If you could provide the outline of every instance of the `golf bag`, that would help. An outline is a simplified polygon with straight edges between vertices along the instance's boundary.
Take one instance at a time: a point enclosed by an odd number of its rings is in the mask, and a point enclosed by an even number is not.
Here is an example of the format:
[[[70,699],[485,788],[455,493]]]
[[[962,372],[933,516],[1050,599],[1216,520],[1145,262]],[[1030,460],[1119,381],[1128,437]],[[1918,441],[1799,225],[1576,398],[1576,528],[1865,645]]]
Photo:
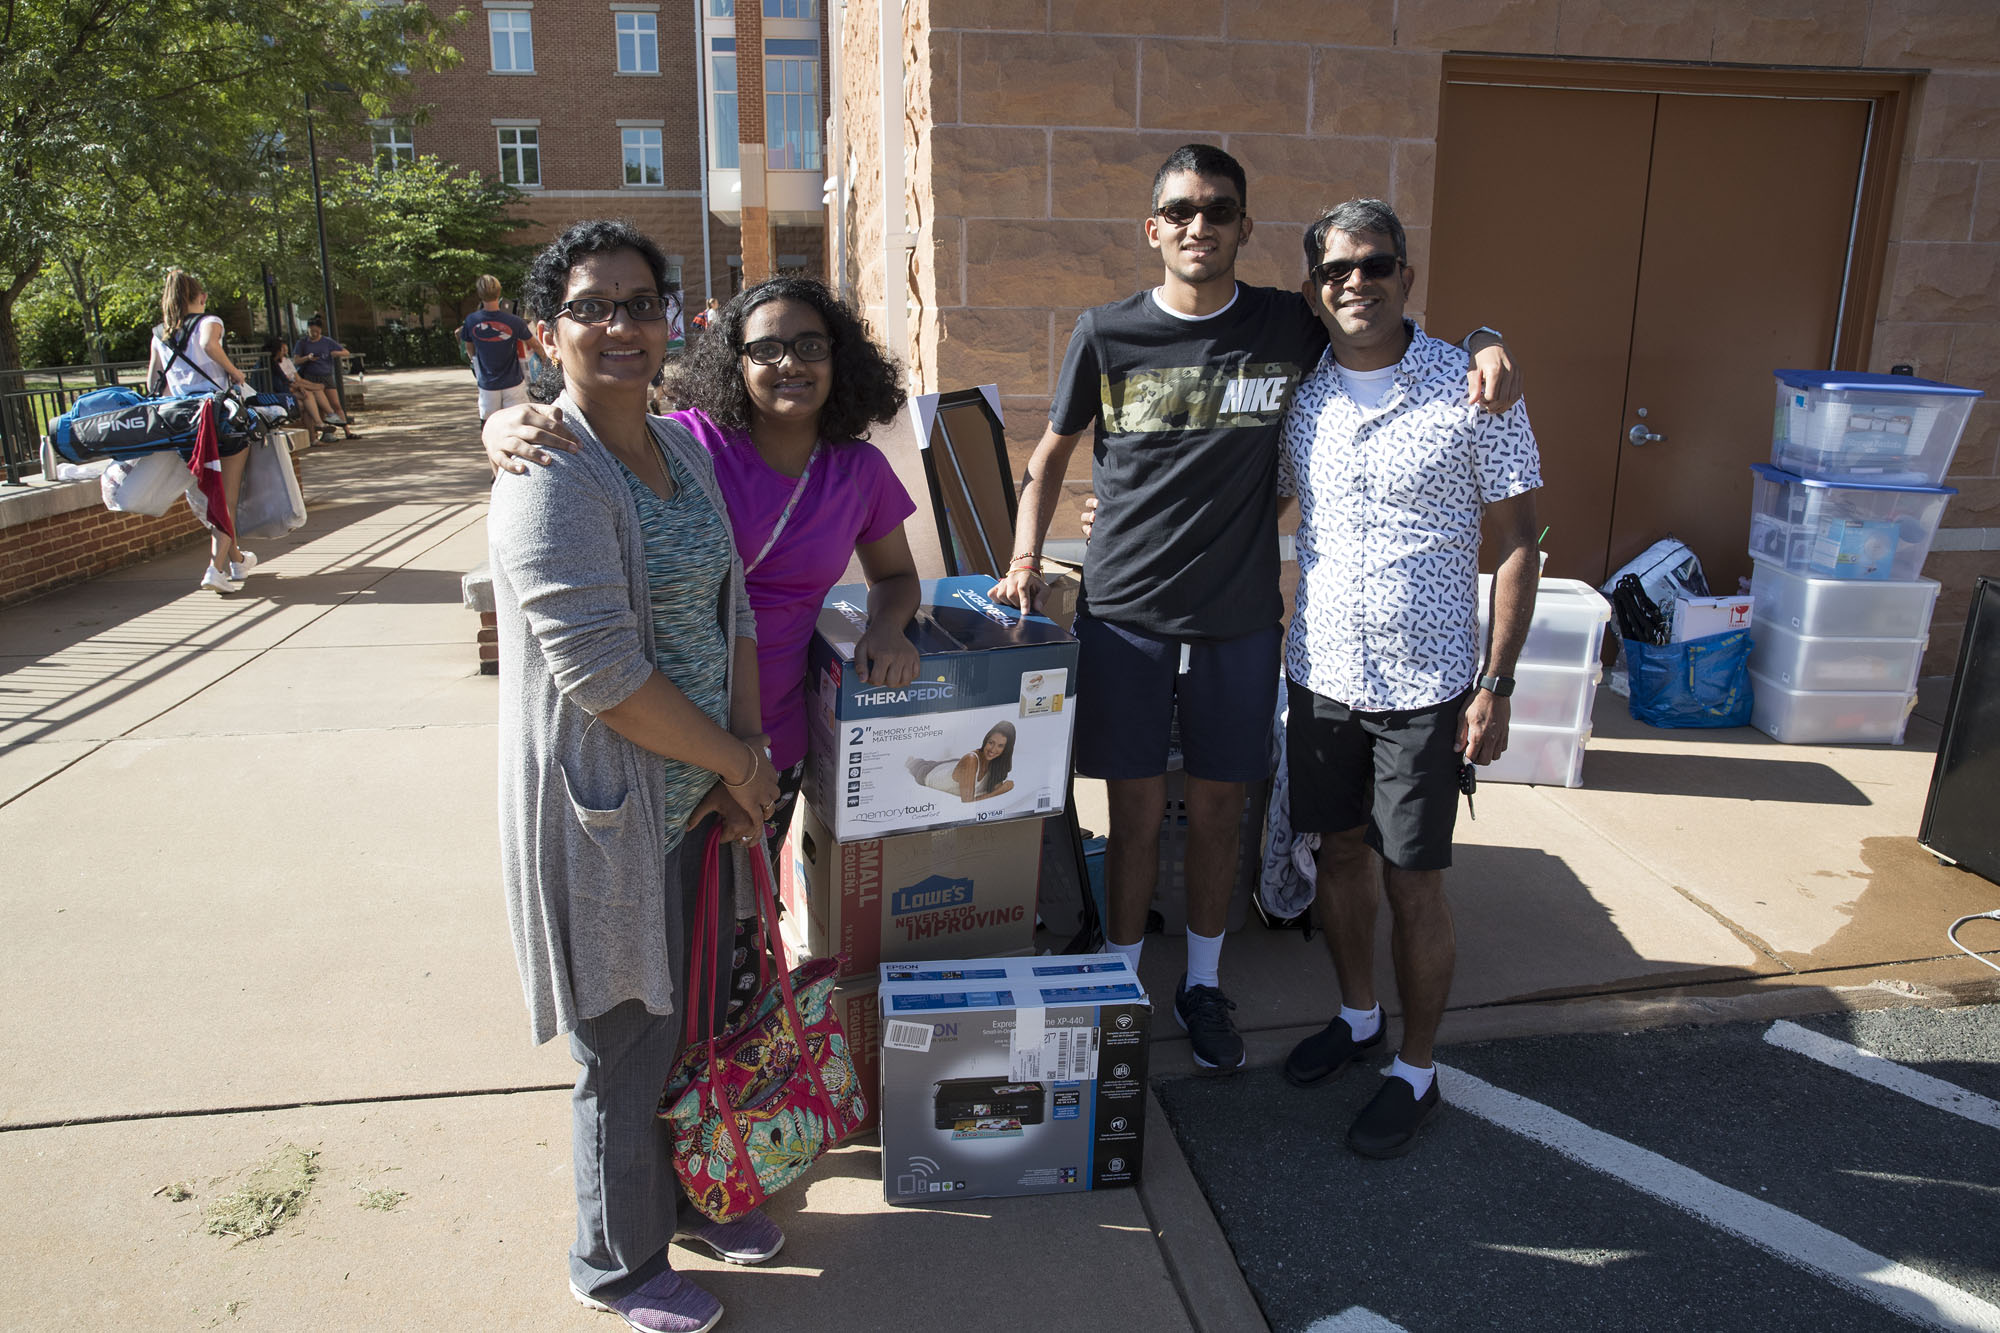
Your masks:
[[[47,434],[54,450],[64,460],[80,464],[100,458],[129,458],[163,449],[176,449],[186,458],[193,449],[201,408],[210,395],[149,399],[128,388],[114,386],[82,395],[70,409],[50,422]],[[266,425],[248,405],[232,395],[217,394],[218,428],[226,440],[259,434]]]

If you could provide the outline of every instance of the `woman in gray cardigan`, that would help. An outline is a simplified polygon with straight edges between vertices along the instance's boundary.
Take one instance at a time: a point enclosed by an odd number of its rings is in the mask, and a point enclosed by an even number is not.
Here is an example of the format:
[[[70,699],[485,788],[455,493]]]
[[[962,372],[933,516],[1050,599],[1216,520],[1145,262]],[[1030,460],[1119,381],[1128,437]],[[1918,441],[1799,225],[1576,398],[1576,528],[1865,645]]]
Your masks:
[[[675,1235],[679,1203],[668,1132],[654,1111],[679,1044],[686,947],[711,821],[720,821],[731,851],[722,870],[731,893],[778,795],[759,721],[754,619],[708,456],[680,426],[647,418],[645,391],[665,361],[670,290],[660,250],[627,224],[592,221],[571,226],[534,260],[524,293],[542,351],[559,377],[565,414],[584,446],[548,468],[497,477],[488,522],[501,659],[500,796],[502,863],[516,952],[536,1042],[567,1032],[580,1071],[572,1104],[578,1231],[569,1257],[572,1294],[648,1333],[701,1333],[721,1319],[720,1302],[670,1267],[668,1243],[692,1240],[732,1263],[758,1263],[777,1253],[783,1233],[760,1212],[721,1226],[690,1214],[691,1230]]]

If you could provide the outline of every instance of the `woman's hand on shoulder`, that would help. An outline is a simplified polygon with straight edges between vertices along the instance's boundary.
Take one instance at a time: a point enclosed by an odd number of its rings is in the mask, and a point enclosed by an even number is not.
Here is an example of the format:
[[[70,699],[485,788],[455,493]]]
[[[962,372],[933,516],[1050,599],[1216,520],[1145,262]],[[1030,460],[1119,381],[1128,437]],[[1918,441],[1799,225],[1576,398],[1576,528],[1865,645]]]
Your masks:
[[[901,688],[911,683],[919,667],[920,655],[902,628],[884,624],[872,624],[856,643],[855,660],[860,667],[863,683],[878,687]]]
[[[548,449],[574,453],[581,447],[564,423],[560,406],[527,405],[502,409],[491,414],[482,425],[481,442],[490,463],[496,469],[518,474],[526,473],[528,461],[545,467],[553,461]]]

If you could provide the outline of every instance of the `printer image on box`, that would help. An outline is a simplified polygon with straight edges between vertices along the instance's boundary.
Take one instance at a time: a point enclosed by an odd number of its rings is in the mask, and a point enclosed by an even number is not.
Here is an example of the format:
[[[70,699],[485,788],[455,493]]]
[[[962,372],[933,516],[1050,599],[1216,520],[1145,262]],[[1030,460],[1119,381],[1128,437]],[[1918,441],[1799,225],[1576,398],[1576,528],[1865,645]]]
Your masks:
[[[1143,1148],[1149,1002],[1135,973],[1116,955],[974,959],[883,965],[878,993],[881,1028],[880,1094],[884,1196],[888,1203],[1083,1191],[1137,1183]]]
[[[962,1129],[962,1122],[989,1120],[1011,1121],[1015,1128],[1043,1123],[1046,1091],[1040,1083],[1017,1084],[989,1079],[951,1079],[938,1081],[934,1097],[935,1127],[940,1130]]]
[[[835,587],[826,598],[809,652],[807,678],[809,746],[804,785],[806,798],[840,842],[900,832],[1059,814],[1067,797],[1077,642],[1053,621],[988,599],[991,579],[962,577],[923,581],[919,608],[906,633],[920,655],[916,678],[900,689],[871,685],[861,679],[853,657],[866,624],[867,591],[860,584]]]

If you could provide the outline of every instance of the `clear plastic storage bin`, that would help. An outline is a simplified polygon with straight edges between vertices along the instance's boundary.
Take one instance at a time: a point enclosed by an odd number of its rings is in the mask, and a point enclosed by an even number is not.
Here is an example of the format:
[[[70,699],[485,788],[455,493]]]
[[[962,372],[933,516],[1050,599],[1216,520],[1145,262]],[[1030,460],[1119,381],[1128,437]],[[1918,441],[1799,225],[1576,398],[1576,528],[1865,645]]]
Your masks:
[[[1909,691],[1915,688],[1921,660],[1928,638],[1804,637],[1772,623],[1754,628],[1750,670],[1790,689],[1818,691]]]
[[[1478,767],[1479,782],[1517,783],[1577,787],[1581,785],[1581,770],[1589,729],[1541,727],[1510,722],[1508,748],[1495,763]]]
[[[1788,688],[1754,670],[1751,674],[1753,697],[1751,724],[1780,742],[1798,744],[1876,743],[1901,744],[1908,715],[1915,702],[1915,692],[1810,691]]]
[[[1517,679],[1521,669],[1545,666],[1584,670],[1597,665],[1605,627],[1611,617],[1610,603],[1594,588],[1580,580],[1544,578],[1540,580],[1529,632],[1517,665]],[[1491,599],[1491,575],[1481,574],[1478,583],[1478,614],[1483,643],[1486,631],[1486,619]]]
[[[1980,391],[1907,376],[1789,369],[1777,371],[1772,463],[1787,471],[1834,480],[1855,479],[1937,487],[1945,476],[1974,401],[1983,395]]]
[[[1949,487],[1918,487],[1854,481],[1838,482],[1802,477],[1765,464],[1754,464],[1750,555],[1794,572],[1835,579],[1913,581],[1919,577],[1947,501],[1957,490]]]
[[[1926,635],[1940,586],[1935,580],[1920,578],[1911,582],[1859,581],[1811,577],[1760,560],[1755,562],[1751,589],[1755,598],[1755,631],[1774,624],[1801,635],[1821,637],[1917,638]]]
[[[1594,662],[1587,670],[1533,666],[1517,667],[1515,689],[1511,699],[1510,724],[1556,727],[1578,730],[1588,725],[1596,691],[1602,675],[1602,667]]]

